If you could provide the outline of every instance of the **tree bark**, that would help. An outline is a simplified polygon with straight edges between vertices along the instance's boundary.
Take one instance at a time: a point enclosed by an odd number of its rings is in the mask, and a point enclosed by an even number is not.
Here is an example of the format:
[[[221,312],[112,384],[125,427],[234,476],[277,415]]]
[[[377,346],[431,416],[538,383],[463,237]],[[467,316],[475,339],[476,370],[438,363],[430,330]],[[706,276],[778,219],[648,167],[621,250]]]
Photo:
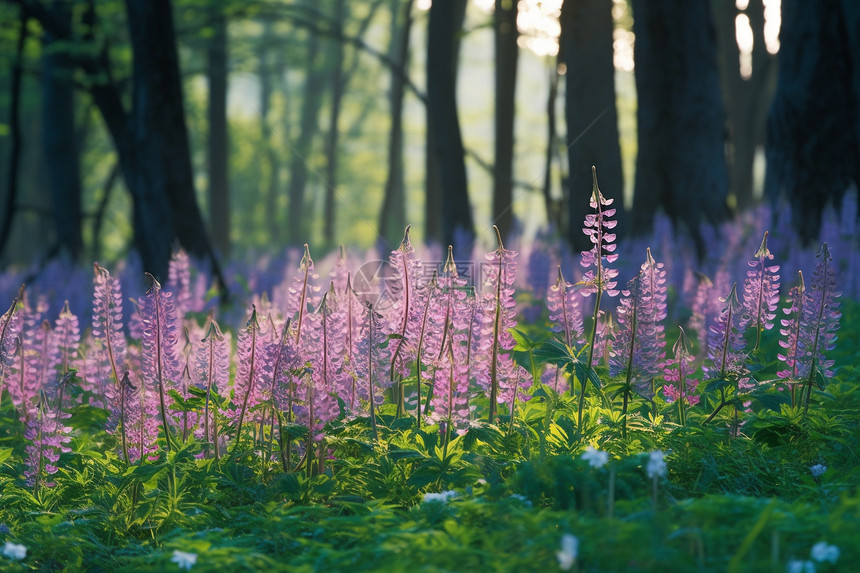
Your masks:
[[[213,32],[207,47],[207,75],[209,86],[209,99],[208,112],[209,134],[207,145],[208,156],[210,229],[214,248],[223,256],[228,256],[230,252],[230,231],[231,227],[230,213],[227,101],[228,83],[227,56],[227,24],[221,5],[210,6]]]
[[[591,192],[592,166],[596,166],[603,194],[616,200],[617,216],[621,222],[624,214],[623,178],[615,97],[615,71],[613,59],[613,22],[611,0],[563,0],[561,22],[560,56],[566,66],[565,85],[565,113],[569,166],[567,204],[569,242],[574,249],[579,251],[591,248],[588,237],[582,233],[581,226],[586,214],[590,213],[589,200]]]
[[[516,84],[518,56],[517,4],[516,0],[496,0],[494,12],[495,52],[496,56],[495,85],[495,155],[493,173],[493,200],[492,209],[493,219],[504,239],[509,237],[513,227],[513,166],[515,139],[514,132]]]
[[[288,212],[287,237],[289,245],[296,246],[306,242],[308,230],[303,224],[308,218],[305,208],[305,192],[307,184],[310,154],[314,136],[318,130],[318,118],[322,100],[321,93],[325,78],[321,70],[319,38],[315,32],[309,31],[307,60],[304,91],[301,108],[300,127],[298,138],[291,151]]]
[[[784,195],[791,202],[794,226],[803,241],[809,243],[819,238],[823,208],[830,202],[838,208],[844,192],[851,183],[860,184],[860,117],[860,67],[852,54],[856,55],[860,49],[859,35],[860,11],[855,3],[836,0],[805,2],[798,0],[783,0],[777,88],[767,121],[767,159],[766,192],[773,201]]]
[[[337,180],[337,153],[339,137],[339,124],[341,105],[344,91],[345,81],[343,66],[344,60],[344,45],[340,40],[335,40],[330,43],[331,55],[329,65],[331,72],[331,100],[328,131],[326,136],[324,156],[326,161],[325,172],[325,192],[323,226],[324,230],[324,238],[327,248],[334,248],[335,236],[335,200]],[[346,16],[346,8],[343,0],[335,0],[334,23],[339,35],[343,35],[343,26]]]
[[[400,0],[391,0],[391,43],[389,52],[391,59],[399,64],[401,72],[392,70],[391,75],[389,95],[389,103],[391,111],[391,122],[388,146],[388,167],[383,204],[380,214],[379,233],[381,238],[387,242],[388,250],[392,250],[396,245],[406,225],[405,204],[405,188],[403,154],[403,104],[405,92],[402,78],[408,65],[408,51],[412,20],[411,12],[413,1],[409,0],[402,4]]]
[[[667,0],[633,0],[633,11],[636,40],[635,62],[638,99],[638,152],[631,228],[636,235],[650,233],[656,211],[662,207],[675,224],[687,228],[700,256],[704,256],[705,247],[700,228],[702,222],[716,223],[728,215],[725,155],[724,119],[716,57],[716,46],[708,0],[694,0],[678,3]]]
[[[455,237],[462,237],[471,244],[474,233],[472,214],[468,194],[464,152],[457,111],[456,90],[458,47],[458,37],[465,13],[466,0],[452,0],[433,3],[429,12],[427,62],[428,125],[432,125],[432,145],[427,152],[435,157],[441,191],[440,195],[441,211],[441,236],[427,239],[441,239],[443,244],[454,244]]]
[[[18,184],[18,173],[20,166],[21,145],[20,114],[20,100],[23,69],[24,48],[28,34],[27,29],[28,18],[26,12],[21,10],[20,26],[14,63],[12,69],[10,84],[10,97],[9,118],[10,142],[9,169],[7,173],[5,207],[0,227],[0,256],[4,252],[10,236],[17,204]]]

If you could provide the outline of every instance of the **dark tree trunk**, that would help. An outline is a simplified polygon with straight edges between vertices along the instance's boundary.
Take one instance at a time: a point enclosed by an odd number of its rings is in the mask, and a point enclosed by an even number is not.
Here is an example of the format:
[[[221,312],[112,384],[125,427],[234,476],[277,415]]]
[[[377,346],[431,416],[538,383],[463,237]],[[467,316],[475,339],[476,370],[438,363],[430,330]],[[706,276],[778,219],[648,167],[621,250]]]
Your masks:
[[[850,183],[860,184],[860,68],[856,56],[860,51],[860,8],[855,2],[834,0],[807,2],[799,0],[783,0],[777,88],[767,121],[767,160],[766,191],[773,201],[784,194],[792,205],[794,226],[804,242],[815,241],[820,231],[822,211],[828,202],[837,206]]]
[[[27,23],[28,19],[26,14],[22,9],[19,34],[16,46],[16,52],[11,75],[10,90],[9,124],[10,138],[10,151],[6,185],[6,193],[3,216],[0,222],[0,257],[4,252],[11,233],[17,203],[18,185],[18,173],[20,166],[21,147],[20,110],[21,85],[23,73],[23,67],[24,49],[27,37]]]
[[[492,211],[493,219],[500,231],[503,238],[508,238],[513,226],[513,179],[515,96],[518,57],[517,4],[516,0],[496,0],[494,14],[495,48],[496,59],[495,82],[495,155],[493,173],[493,198]]]
[[[564,218],[562,206],[558,199],[553,197],[552,189],[553,161],[560,153],[556,125],[557,121],[556,102],[558,94],[559,78],[557,67],[550,71],[548,96],[546,104],[547,120],[547,136],[543,186],[542,190],[547,219],[557,232],[567,232],[564,228]]]
[[[455,236],[463,235],[470,243],[474,232],[472,215],[468,192],[464,153],[457,111],[456,95],[458,47],[458,37],[465,13],[466,0],[453,0],[433,3],[430,9],[428,29],[427,74],[428,125],[432,125],[432,146],[427,152],[435,157],[441,191],[441,240],[443,244],[454,244]]]
[[[344,45],[339,39],[330,42],[330,48],[331,52],[329,65],[331,72],[331,101],[328,132],[326,138],[324,155],[326,163],[325,170],[324,231],[324,239],[328,249],[335,245],[335,200],[337,180],[337,153],[339,137],[339,124],[341,105],[344,91],[345,79],[343,66],[344,60]],[[344,0],[335,0],[334,24],[339,36],[343,35],[343,26],[346,16],[346,10]]]
[[[613,59],[613,35],[612,0],[565,0],[562,5],[561,22],[560,56],[566,66],[565,109],[569,166],[567,204],[569,242],[576,251],[592,248],[588,238],[581,230],[581,223],[590,211],[589,203],[592,186],[592,166],[596,166],[603,195],[614,199],[619,221],[623,219],[623,178],[615,97],[615,71]]]
[[[227,110],[228,73],[227,66],[227,26],[223,10],[220,6],[215,5],[211,6],[213,34],[207,47],[207,73],[209,88],[208,120],[209,124],[208,152],[210,229],[214,248],[224,256],[228,256],[230,251],[230,208],[228,158],[228,133]]]
[[[262,140],[262,157],[267,167],[262,170],[264,180],[261,189],[266,207],[265,216],[267,235],[274,244],[280,244],[282,237],[278,205],[279,185],[280,181],[279,172],[280,166],[279,159],[272,141],[272,129],[269,117],[270,101],[273,89],[272,80],[273,74],[283,79],[285,75],[285,66],[282,51],[275,58],[275,69],[270,69],[272,63],[271,52],[268,45],[272,38],[271,22],[263,22],[263,35],[259,45],[257,56],[259,66],[258,71],[260,86],[260,125]],[[286,86],[282,85],[282,91],[286,97],[287,92]],[[281,136],[286,138],[290,135],[286,132]]]
[[[311,148],[314,136],[318,130],[318,118],[322,100],[321,93],[325,78],[320,66],[320,43],[317,33],[309,32],[304,93],[301,106],[300,129],[298,138],[292,147],[291,152],[288,212],[287,236],[289,244],[295,246],[306,242],[308,230],[303,224],[309,218],[305,208],[305,197]]]
[[[676,225],[683,224],[691,235],[699,255],[704,256],[704,244],[699,225],[705,221],[715,223],[728,215],[725,155],[724,119],[716,57],[716,47],[709,2],[705,0],[691,0],[679,3],[666,0],[633,0],[633,11],[636,40],[635,63],[638,98],[638,152],[631,228],[635,234],[651,232],[655,212],[662,207]]]
[[[403,155],[403,103],[405,91],[402,77],[405,73],[408,65],[408,51],[412,20],[411,12],[413,1],[409,0],[403,4],[398,0],[392,0],[391,5],[391,45],[389,51],[390,58],[400,67],[400,72],[392,69],[389,96],[391,112],[391,123],[388,147],[388,171],[382,208],[380,214],[379,234],[387,243],[390,251],[395,247],[406,225],[405,204],[405,189]]]
[[[740,53],[736,38],[736,17],[740,13],[732,2],[715,2],[713,6],[717,36],[722,93],[725,103],[727,118],[728,144],[726,148],[726,159],[729,176],[729,189],[739,210],[749,208],[754,203],[754,187],[753,170],[755,155],[758,148],[764,145],[767,109],[773,96],[776,68],[775,57],[768,53],[764,38],[764,8],[762,0],[752,0],[744,12],[749,18],[753,34],[752,70],[750,77],[742,77],[739,65]]]
[[[42,103],[43,129],[42,137],[52,201],[54,224],[57,234],[58,251],[66,254],[75,260],[80,256],[83,247],[82,232],[80,155],[75,127],[74,89],[72,83],[73,66],[65,49],[55,49],[50,45],[56,40],[48,30],[43,38]],[[71,26],[71,13],[63,3],[53,2],[51,6],[51,15],[65,26]]]
[[[126,183],[131,191],[134,203],[135,243],[146,269],[158,277],[166,278],[167,267],[176,239],[192,256],[211,256],[210,243],[194,191],[187,130],[185,122],[181,81],[170,0],[126,0],[133,57],[132,84],[132,110],[129,120],[133,150],[122,162]]]

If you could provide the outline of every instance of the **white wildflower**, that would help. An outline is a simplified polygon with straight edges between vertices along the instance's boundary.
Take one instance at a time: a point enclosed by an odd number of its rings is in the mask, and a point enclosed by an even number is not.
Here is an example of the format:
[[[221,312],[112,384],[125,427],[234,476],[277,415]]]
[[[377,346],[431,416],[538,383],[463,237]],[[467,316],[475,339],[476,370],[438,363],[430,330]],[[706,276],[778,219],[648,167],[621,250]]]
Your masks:
[[[179,550],[174,550],[171,561],[177,564],[180,569],[190,570],[192,566],[196,563],[197,555],[193,553],[184,552]]]
[[[563,534],[561,540],[561,548],[556,554],[558,560],[559,566],[562,570],[569,570],[577,560],[578,548],[579,542],[578,538],[571,534]]]
[[[456,491],[449,490],[438,493],[425,493],[423,499],[424,503],[436,502],[443,503],[447,503],[451,499],[458,495]]]
[[[827,466],[822,464],[817,464],[810,467],[810,471],[813,477],[818,477],[824,474],[827,470]]]
[[[813,562],[810,561],[792,560],[787,563],[787,573],[815,573],[815,566]]]
[[[649,453],[649,458],[646,471],[649,478],[662,477],[666,475],[667,470],[667,466],[664,460],[664,454],[660,449]]]
[[[608,463],[609,457],[608,452],[599,450],[591,446],[588,446],[583,454],[582,453],[581,459],[588,462],[591,467],[596,469],[601,467]]]
[[[10,542],[7,541],[3,547],[2,554],[7,557],[13,560],[23,560],[26,556],[27,552],[27,548],[23,545]]]
[[[836,563],[840,555],[840,551],[838,547],[834,545],[830,545],[822,540],[814,545],[811,550],[811,556],[813,560],[820,562],[828,561],[834,564]]]

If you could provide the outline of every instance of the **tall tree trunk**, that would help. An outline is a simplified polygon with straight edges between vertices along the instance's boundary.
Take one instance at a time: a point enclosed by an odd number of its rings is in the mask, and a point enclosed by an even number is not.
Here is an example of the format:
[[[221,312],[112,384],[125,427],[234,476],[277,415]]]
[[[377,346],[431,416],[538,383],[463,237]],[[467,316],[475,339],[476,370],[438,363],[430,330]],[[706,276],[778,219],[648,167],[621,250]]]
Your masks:
[[[6,183],[6,195],[3,215],[0,221],[0,257],[4,252],[11,233],[17,203],[18,185],[18,174],[20,166],[21,145],[20,114],[20,106],[21,86],[23,71],[24,48],[28,34],[27,25],[28,18],[26,13],[23,9],[21,13],[19,34],[16,46],[16,52],[11,75],[9,116],[10,144],[9,164]]]
[[[305,208],[305,195],[313,137],[318,130],[318,118],[322,99],[321,94],[325,78],[320,66],[320,44],[318,36],[315,32],[309,30],[308,48],[304,92],[301,108],[300,127],[298,138],[291,151],[290,171],[287,236],[289,245],[295,246],[306,242],[308,229],[303,224],[308,218]]]
[[[494,16],[495,48],[496,59],[495,80],[495,155],[493,173],[493,200],[492,209],[493,219],[503,238],[509,237],[513,224],[513,178],[515,101],[518,57],[517,0],[495,0]]]
[[[767,122],[767,160],[766,191],[773,200],[784,194],[792,204],[794,228],[806,243],[816,240],[820,231],[822,211],[829,202],[837,206],[850,183],[860,184],[860,85],[860,66],[852,55],[860,54],[860,10],[855,3],[832,0],[809,2],[798,0],[783,0],[778,65],[778,84]]]
[[[208,235],[195,196],[187,130],[184,115],[183,99],[171,4],[168,0],[126,0],[133,57],[132,84],[132,111],[129,117],[131,149],[126,149],[121,161],[126,182],[132,194],[134,206],[135,246],[141,255],[144,267],[157,277],[165,278],[175,239],[192,255],[212,257]]]
[[[455,236],[463,236],[470,244],[474,235],[473,219],[468,194],[464,152],[457,112],[456,93],[456,77],[459,41],[458,37],[465,13],[466,0],[452,0],[445,2],[434,2],[430,8],[428,28],[427,75],[428,125],[432,125],[432,147],[428,149],[428,154],[434,154],[441,188],[441,241],[445,244],[453,244]]]
[[[391,70],[389,101],[391,112],[391,123],[388,147],[388,171],[382,208],[380,213],[379,234],[387,243],[390,251],[396,245],[406,225],[405,204],[405,188],[403,154],[403,103],[405,92],[402,77],[406,72],[408,65],[408,51],[412,20],[411,12],[413,1],[407,0],[404,4],[399,0],[391,0],[391,40],[389,55],[401,71]]]
[[[270,21],[264,21],[263,26],[263,34],[257,51],[258,71],[260,90],[259,96],[261,137],[263,144],[262,156],[267,168],[262,169],[264,180],[261,184],[261,191],[266,207],[265,216],[267,235],[274,244],[280,244],[282,237],[278,205],[279,185],[280,181],[278,156],[272,141],[273,132],[269,118],[270,102],[273,90],[272,77],[274,72],[281,80],[285,74],[284,58],[280,50],[275,59],[275,68],[271,70],[272,62],[271,51],[268,45],[272,38],[272,27]],[[287,91],[284,85],[282,90],[285,96]],[[282,137],[287,138],[289,133],[283,133]]]
[[[623,221],[623,178],[615,97],[615,71],[613,57],[613,35],[612,0],[564,0],[562,7],[561,24],[560,54],[566,66],[565,101],[569,171],[567,201],[568,225],[568,239],[575,250],[585,250],[591,248],[588,237],[582,233],[580,224],[591,210],[589,204],[591,190],[592,166],[596,166],[602,192],[608,197],[614,198],[619,221]]]
[[[705,247],[699,225],[706,220],[715,223],[728,215],[723,113],[716,57],[716,47],[708,0],[691,0],[681,3],[664,0],[633,0],[633,11],[636,40],[635,63],[638,98],[638,153],[631,229],[641,235],[651,231],[655,214],[659,208],[664,209],[674,223],[686,225],[699,255],[703,256]]]
[[[542,189],[546,214],[547,219],[557,232],[564,233],[567,231],[563,226],[564,220],[562,206],[552,195],[552,167],[553,161],[560,152],[558,146],[556,121],[556,102],[558,94],[559,79],[558,64],[550,71],[549,80],[549,87],[546,105],[547,119],[547,136],[544,171],[544,180]],[[567,187],[563,181],[562,188]]]
[[[324,240],[327,248],[333,248],[335,241],[335,200],[337,180],[337,152],[339,137],[339,125],[340,113],[345,81],[343,68],[344,56],[344,45],[338,38],[330,42],[330,60],[328,64],[331,71],[331,101],[328,132],[326,138],[324,155],[326,163],[325,170],[324,229]],[[346,10],[344,0],[335,0],[334,23],[338,36],[343,35],[343,26],[346,16]]]
[[[82,231],[80,155],[75,125],[74,89],[71,82],[73,70],[67,50],[53,48],[54,38],[48,30],[43,37],[42,103],[43,129],[42,137],[52,200],[53,214],[59,250],[75,260],[80,256],[83,246]],[[71,26],[71,13],[65,3],[54,1],[50,8],[52,16],[67,26]]]
[[[208,122],[209,126],[208,151],[210,229],[214,248],[226,257],[230,252],[230,233],[231,229],[230,214],[227,102],[228,81],[227,58],[227,24],[221,5],[214,5],[210,7],[213,32],[207,47],[207,74],[209,89]]]

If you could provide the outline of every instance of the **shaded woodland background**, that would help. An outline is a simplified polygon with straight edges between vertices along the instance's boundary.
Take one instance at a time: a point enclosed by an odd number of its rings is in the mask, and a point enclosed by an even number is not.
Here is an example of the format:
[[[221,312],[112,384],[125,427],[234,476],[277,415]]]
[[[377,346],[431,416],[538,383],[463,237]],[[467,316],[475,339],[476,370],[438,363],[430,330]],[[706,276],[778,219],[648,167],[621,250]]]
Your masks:
[[[137,250],[146,269],[164,277],[171,250],[178,245],[198,257],[214,260],[280,250],[309,242],[317,253],[341,245],[394,247],[409,222],[423,241],[462,244],[490,237],[489,226],[496,223],[505,235],[552,230],[577,250],[587,248],[581,228],[591,190],[591,166],[596,164],[602,192],[625,203],[620,230],[648,234],[657,212],[664,211],[703,253],[702,223],[714,224],[762,201],[791,201],[798,233],[807,241],[816,238],[824,204],[837,201],[860,178],[860,4],[849,0],[554,0],[256,0],[0,0],[0,268],[64,257],[80,262],[117,260]]]

